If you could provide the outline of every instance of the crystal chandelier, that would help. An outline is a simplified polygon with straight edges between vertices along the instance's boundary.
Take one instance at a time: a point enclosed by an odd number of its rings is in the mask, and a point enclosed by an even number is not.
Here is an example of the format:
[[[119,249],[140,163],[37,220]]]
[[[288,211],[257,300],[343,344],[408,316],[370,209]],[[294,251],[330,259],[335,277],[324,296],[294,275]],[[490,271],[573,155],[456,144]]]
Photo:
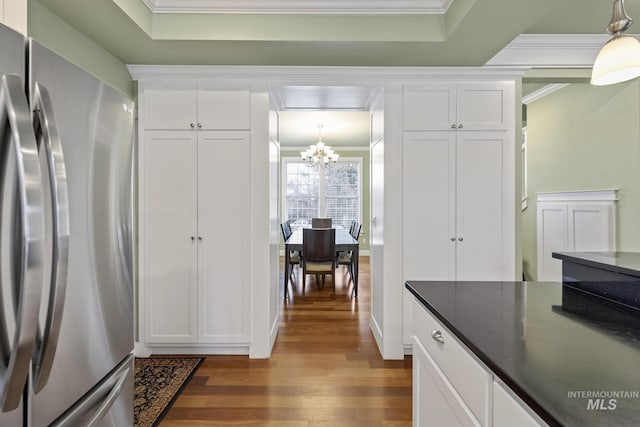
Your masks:
[[[591,82],[594,85],[608,85],[626,81],[640,76],[640,42],[632,36],[623,36],[622,33],[628,29],[633,22],[630,17],[626,14],[624,7],[624,0],[614,0],[614,5],[612,18],[607,28],[607,32],[613,36],[602,48],[598,54],[594,63]]]
[[[300,152],[302,160],[307,166],[312,167],[328,168],[334,165],[337,161],[339,155],[334,152],[330,146],[324,144],[321,139],[321,132],[323,125],[318,125],[319,135],[317,143],[312,145],[306,150]]]

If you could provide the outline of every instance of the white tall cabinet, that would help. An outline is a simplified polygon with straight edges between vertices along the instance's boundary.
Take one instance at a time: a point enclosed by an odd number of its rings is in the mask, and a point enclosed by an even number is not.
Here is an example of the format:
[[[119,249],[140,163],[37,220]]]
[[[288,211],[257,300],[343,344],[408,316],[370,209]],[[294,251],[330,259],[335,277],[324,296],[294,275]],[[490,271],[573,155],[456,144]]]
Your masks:
[[[515,81],[484,81],[403,85],[402,153],[402,280],[514,280],[516,268],[515,228],[516,202],[515,171]],[[403,343],[406,348],[412,345],[412,307],[410,295],[405,290],[403,308]]]
[[[514,224],[515,198],[514,175],[514,83],[498,82],[484,82],[446,85],[404,86],[403,183],[403,271],[405,280],[513,280],[515,273]]]
[[[250,342],[250,285],[249,281],[251,188],[251,119],[250,90],[248,85],[171,80],[145,83],[140,94],[142,98],[140,154],[140,293],[143,324],[141,342],[154,352],[168,348],[215,353],[247,353]]]

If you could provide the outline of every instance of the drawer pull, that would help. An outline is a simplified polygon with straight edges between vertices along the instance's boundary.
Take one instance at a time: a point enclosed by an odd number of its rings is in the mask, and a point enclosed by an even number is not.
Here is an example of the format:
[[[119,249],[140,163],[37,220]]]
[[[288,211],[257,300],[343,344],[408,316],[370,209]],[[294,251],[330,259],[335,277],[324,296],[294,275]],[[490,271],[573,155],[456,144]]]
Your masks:
[[[431,334],[431,337],[435,340],[441,343],[444,343],[444,338],[440,330],[433,330]]]

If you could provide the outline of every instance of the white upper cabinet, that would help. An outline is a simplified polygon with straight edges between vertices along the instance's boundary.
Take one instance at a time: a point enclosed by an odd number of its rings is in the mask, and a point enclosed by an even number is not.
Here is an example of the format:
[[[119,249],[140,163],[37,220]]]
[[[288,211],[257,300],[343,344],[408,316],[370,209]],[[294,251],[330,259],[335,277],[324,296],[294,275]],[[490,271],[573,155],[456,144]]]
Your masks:
[[[249,130],[251,126],[250,107],[250,84],[245,84],[204,81],[163,80],[144,83],[144,110],[143,125],[146,130],[183,130],[187,129],[202,130]]]
[[[403,92],[403,128],[407,131],[452,130],[508,130],[515,120],[508,107],[513,103],[513,97],[512,84],[500,82],[480,82],[476,83],[440,84],[405,85]]]

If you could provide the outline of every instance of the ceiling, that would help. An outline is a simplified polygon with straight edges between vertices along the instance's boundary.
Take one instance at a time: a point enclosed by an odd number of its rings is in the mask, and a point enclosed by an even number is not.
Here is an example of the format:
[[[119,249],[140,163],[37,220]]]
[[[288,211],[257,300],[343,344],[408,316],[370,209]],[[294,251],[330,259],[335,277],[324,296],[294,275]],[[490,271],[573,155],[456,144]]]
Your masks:
[[[89,8],[85,0],[28,0],[40,3],[126,64],[288,65],[305,66],[481,66],[521,33],[562,34],[601,34],[611,15],[613,0],[297,0],[92,0]],[[627,10],[631,16],[640,19],[640,0],[626,0]],[[149,7],[158,9],[154,14]]]
[[[141,64],[329,66],[482,66],[520,34],[603,34],[612,12],[613,0],[259,0],[91,0],[91,7],[87,7],[86,0],[29,0],[45,7],[105,49],[125,64]],[[300,147],[317,141],[317,124],[323,124],[323,142],[338,147],[368,146],[369,129],[367,108],[378,93],[376,88],[332,86],[273,87],[271,93],[280,109],[280,138],[282,146]],[[626,10],[632,18],[640,19],[640,0],[626,0]]]

